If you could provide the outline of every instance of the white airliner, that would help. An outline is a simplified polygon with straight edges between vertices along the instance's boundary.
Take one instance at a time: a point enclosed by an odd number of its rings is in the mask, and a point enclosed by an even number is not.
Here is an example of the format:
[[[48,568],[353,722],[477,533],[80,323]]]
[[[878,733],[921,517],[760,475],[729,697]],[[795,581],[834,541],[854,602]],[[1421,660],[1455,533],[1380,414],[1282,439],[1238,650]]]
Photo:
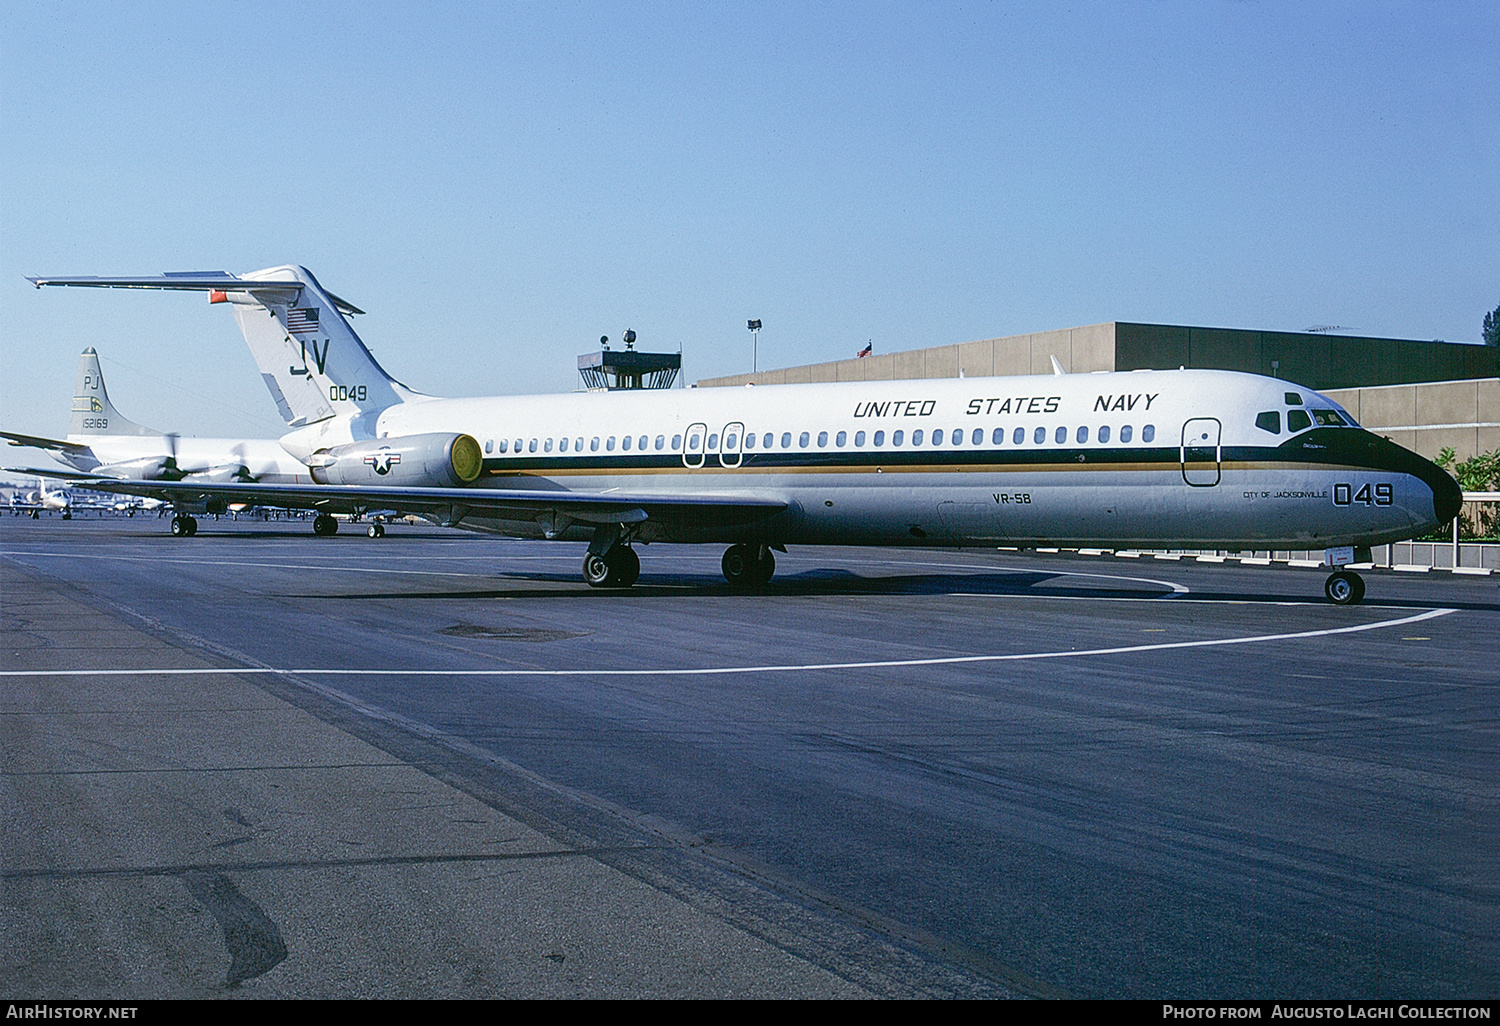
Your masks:
[[[69,479],[94,481],[100,478],[155,481],[311,483],[308,467],[289,455],[275,440],[183,438],[146,428],[120,415],[109,399],[97,352],[91,346],[80,354],[67,438],[57,439],[0,431],[11,445],[43,449],[75,468],[76,473],[20,468],[7,469]],[[206,512],[209,506],[184,495],[174,501],[179,513],[172,521],[173,534],[193,534],[197,528],[190,512]]]
[[[352,513],[391,507],[449,525],[513,536],[590,541],[582,572],[591,586],[627,587],[639,576],[635,542],[729,543],[722,570],[732,585],[763,585],[787,544],[1076,546],[1327,550],[1330,566],[1368,559],[1367,547],[1408,538],[1453,519],[1462,499],[1455,481],[1431,462],[1359,427],[1338,403],[1286,381],[1235,372],[1188,370],[442,399],[412,392],[382,371],[343,315],[360,312],[322,288],[305,268],[285,266],[248,273],[188,272],[141,278],[35,278],[33,284],[198,290],[229,304],[291,431],[280,444],[313,469],[314,485],[119,483],[114,490],[204,501],[250,501]],[[1337,603],[1359,602],[1365,589],[1359,575],[1339,569],[1327,580],[1326,595]]]

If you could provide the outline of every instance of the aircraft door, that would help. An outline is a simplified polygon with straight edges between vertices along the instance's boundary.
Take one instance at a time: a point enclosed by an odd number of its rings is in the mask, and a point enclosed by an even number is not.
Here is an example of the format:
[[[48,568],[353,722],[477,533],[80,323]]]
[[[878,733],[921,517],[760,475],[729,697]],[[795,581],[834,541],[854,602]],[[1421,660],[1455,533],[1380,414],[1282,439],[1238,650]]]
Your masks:
[[[1221,422],[1215,418],[1196,418],[1187,421],[1183,426],[1181,460],[1183,478],[1188,485],[1198,487],[1210,487],[1219,484],[1221,473]]]
[[[732,422],[723,428],[721,436],[722,440],[719,453],[721,465],[726,468],[736,468],[741,465],[744,428],[742,423]]]
[[[706,424],[696,423],[689,426],[684,434],[683,461],[684,465],[692,470],[704,467],[707,446],[707,431]]]

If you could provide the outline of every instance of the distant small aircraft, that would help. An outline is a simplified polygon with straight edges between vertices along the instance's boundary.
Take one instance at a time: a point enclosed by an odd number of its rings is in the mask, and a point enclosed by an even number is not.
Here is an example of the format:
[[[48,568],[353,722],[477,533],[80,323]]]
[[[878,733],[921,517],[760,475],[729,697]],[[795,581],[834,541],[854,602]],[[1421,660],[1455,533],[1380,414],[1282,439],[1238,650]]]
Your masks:
[[[1064,374],[1054,357],[1055,375],[446,399],[418,394],[384,373],[344,317],[361,311],[323,289],[307,269],[287,265],[249,273],[191,272],[139,278],[33,278],[33,284],[195,290],[230,306],[290,431],[280,444],[310,468],[315,484],[160,481],[101,483],[92,487],[192,501],[251,501],[321,510],[313,530],[332,534],[330,513],[396,509],[452,526],[520,537],[587,540],[583,577],[592,586],[629,587],[640,572],[635,542],[728,542],[721,569],[732,586],[763,585],[787,544],[1080,546],[1205,549],[1323,549],[1332,568],[1367,560],[1370,546],[1409,538],[1452,520],[1462,503],[1458,484],[1432,462],[1360,427],[1338,403],[1287,381],[1236,372],[1192,370]],[[1326,579],[1325,594],[1335,603],[1358,603],[1365,590],[1359,574],[1338,568]]]

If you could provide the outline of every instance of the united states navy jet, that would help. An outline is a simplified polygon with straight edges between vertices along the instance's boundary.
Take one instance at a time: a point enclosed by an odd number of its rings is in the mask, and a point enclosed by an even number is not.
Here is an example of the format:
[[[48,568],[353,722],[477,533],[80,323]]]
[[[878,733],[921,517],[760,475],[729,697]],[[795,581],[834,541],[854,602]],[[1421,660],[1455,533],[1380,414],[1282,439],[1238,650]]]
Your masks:
[[[346,318],[359,310],[325,290],[305,268],[284,266],[243,274],[190,272],[138,278],[34,278],[33,284],[195,290],[231,307],[289,430],[280,445],[310,469],[314,484],[123,482],[102,486],[135,494],[264,503],[350,513],[396,508],[447,525],[511,536],[589,541],[582,574],[593,587],[629,587],[640,573],[637,543],[727,543],[721,569],[733,586],[763,585],[774,573],[774,552],[793,544],[1078,546],[1207,549],[1324,549],[1332,568],[1368,559],[1368,547],[1413,537],[1453,519],[1462,500],[1458,485],[1434,463],[1361,428],[1339,404],[1305,387],[1258,375],[1212,370],[1148,371],[445,399],[420,395],[379,367]],[[1356,572],[1337,568],[1324,591],[1336,603],[1359,602],[1365,587]]]

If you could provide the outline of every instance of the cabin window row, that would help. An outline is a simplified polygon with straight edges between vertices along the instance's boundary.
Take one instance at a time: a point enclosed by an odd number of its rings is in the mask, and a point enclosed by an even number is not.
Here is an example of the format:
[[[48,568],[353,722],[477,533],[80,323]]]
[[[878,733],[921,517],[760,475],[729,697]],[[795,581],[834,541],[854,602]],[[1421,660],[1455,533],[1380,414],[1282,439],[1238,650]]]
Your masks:
[[[506,453],[514,446],[514,453],[591,452],[665,451],[682,452],[683,435],[676,434],[668,441],[666,435],[619,436],[614,436],[586,438],[525,438],[490,440],[485,443],[485,454]],[[852,434],[854,448],[891,446],[978,447],[985,444],[985,430],[977,427],[966,435],[965,429],[934,429],[929,432],[924,429],[868,432],[860,429]],[[1091,427],[1037,426],[1029,430],[1024,427],[992,429],[989,444],[1019,446],[1049,444],[1088,444],[1091,438]],[[745,451],[780,449],[813,448],[814,433],[805,431],[797,433],[746,433],[742,442]],[[1120,426],[1116,435],[1111,425],[1101,425],[1092,434],[1095,444],[1132,444],[1136,438],[1133,424]],[[719,452],[719,433],[711,432],[706,439],[696,432],[687,438],[688,452]],[[1155,441],[1155,425],[1147,424],[1140,429],[1140,444],[1149,444]],[[851,438],[846,430],[831,434],[834,447],[846,448]],[[736,432],[724,437],[724,451],[737,451],[741,444]],[[816,448],[825,449],[829,447],[830,431],[816,433]]]

